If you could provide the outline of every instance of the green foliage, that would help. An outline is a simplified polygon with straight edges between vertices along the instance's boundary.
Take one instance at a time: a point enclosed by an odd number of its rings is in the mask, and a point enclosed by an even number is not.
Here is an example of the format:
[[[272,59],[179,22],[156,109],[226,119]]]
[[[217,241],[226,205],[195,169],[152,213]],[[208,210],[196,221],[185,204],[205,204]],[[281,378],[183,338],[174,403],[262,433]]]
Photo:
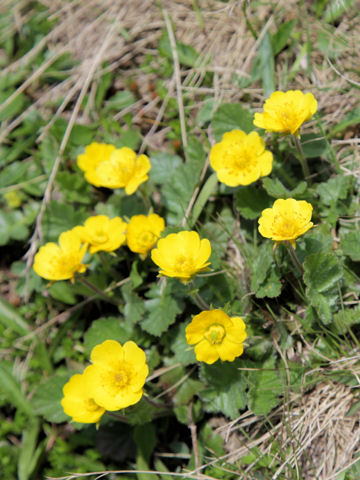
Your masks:
[[[242,130],[246,133],[250,133],[254,129],[253,122],[253,118],[249,111],[243,108],[241,104],[236,104],[232,103],[230,104],[222,104],[215,112],[211,123],[216,141],[221,141],[223,134],[229,131],[236,129]]]
[[[261,111],[260,101],[277,89],[303,89],[310,74],[317,79],[318,59],[345,60],[350,51],[353,1],[320,0],[299,8],[297,20],[277,9],[269,30],[256,14],[269,5],[259,2],[248,16],[249,2],[243,2],[244,42],[249,34],[255,39],[245,74],[235,68],[232,80],[238,87],[236,104],[222,87],[222,72],[212,68],[210,55],[176,40],[182,89],[176,85],[173,52],[166,29],[154,35],[151,48],[135,47],[136,59],[121,63],[115,58],[98,67],[64,149],[60,150],[75,103],[71,102],[62,112],[61,97],[39,102],[72,76],[80,62],[67,51],[55,56],[47,36],[62,18],[37,1],[9,8],[0,18],[0,62],[3,72],[0,82],[0,121],[8,137],[0,148],[0,243],[1,249],[0,298],[0,469],[3,478],[26,480],[92,472],[131,471],[125,478],[168,480],[173,472],[185,476],[194,470],[216,479],[233,480],[245,464],[248,478],[294,478],[303,472],[277,471],[293,454],[286,424],[282,435],[257,444],[234,463],[216,426],[234,420],[227,430],[246,446],[279,425],[281,409],[297,405],[294,393],[301,395],[301,403],[307,401],[307,388],[321,382],[342,383],[355,393],[359,323],[359,277],[358,186],[355,179],[356,157],[348,141],[359,121],[360,109],[349,105],[328,120],[332,95],[351,100],[355,87],[347,61],[340,90],[330,82],[313,92],[320,105],[316,118],[301,128],[301,146],[312,176],[304,178],[290,137],[261,132],[275,160],[271,174],[250,185],[231,188],[219,183],[207,162],[211,144],[233,129],[253,132],[253,110]],[[32,255],[28,252],[46,186],[59,153],[62,159],[42,216],[37,248],[95,215],[121,216],[125,221],[138,214],[159,213],[167,222],[162,238],[169,233],[192,229],[211,242],[211,268],[184,285],[176,278],[160,278],[150,255],[144,259],[123,245],[117,251],[85,256],[88,270],[71,281],[47,282],[31,269]],[[74,373],[83,373],[94,347],[111,338],[122,344],[132,339],[145,351],[149,372],[141,401],[118,412],[107,412],[96,426],[73,423],[61,406],[64,385]],[[77,165],[77,156],[94,140],[143,151],[152,160],[149,180],[130,196],[121,189],[96,188],[88,183]],[[215,307],[245,319],[247,336],[243,354],[232,362],[217,361],[211,365],[197,361],[193,346],[188,346],[185,329],[195,314]],[[258,234],[258,218],[278,198],[304,200],[312,203],[314,227],[295,241],[298,264],[294,265],[287,249]],[[177,93],[182,95],[188,146],[183,145]],[[338,475],[344,480],[358,479],[359,467],[357,463]],[[130,49],[137,40],[133,30],[117,30]],[[204,30],[205,14],[195,0],[191,9]],[[360,405],[353,399],[347,415],[356,415]],[[176,38],[178,32],[175,20],[172,25]],[[80,282],[82,275],[93,287]],[[197,450],[193,446],[196,424]],[[256,415],[247,423],[247,412]],[[159,112],[147,110],[152,103]]]

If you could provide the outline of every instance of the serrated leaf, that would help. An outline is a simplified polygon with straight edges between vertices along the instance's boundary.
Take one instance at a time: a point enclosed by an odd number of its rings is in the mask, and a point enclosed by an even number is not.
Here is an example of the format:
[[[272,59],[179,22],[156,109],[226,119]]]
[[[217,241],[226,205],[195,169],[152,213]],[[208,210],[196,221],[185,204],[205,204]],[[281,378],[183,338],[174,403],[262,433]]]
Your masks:
[[[251,365],[259,368],[248,372],[249,382],[249,389],[248,393],[249,401],[249,407],[255,415],[267,415],[278,403],[278,397],[282,392],[282,382],[278,372],[275,368],[275,363],[273,357],[263,364]]]
[[[344,236],[341,242],[341,247],[344,254],[348,256],[354,261],[360,261],[360,231],[356,231],[350,232]]]
[[[116,340],[122,344],[128,340],[130,340],[130,336],[128,330],[124,326],[124,321],[122,317],[109,317],[105,318],[101,318],[97,320],[93,321],[90,327],[87,331],[84,336],[84,344],[86,352],[90,354],[91,350],[97,345],[107,340]]]
[[[223,134],[230,131],[237,129],[243,130],[246,133],[250,133],[254,129],[253,120],[253,115],[240,104],[228,103],[230,104],[222,104],[216,111],[212,120],[212,127],[216,141],[221,141]]]
[[[171,343],[170,347],[175,356],[175,360],[185,366],[192,363],[196,363],[196,359],[193,348],[190,347],[187,342],[185,332],[186,324],[182,323],[181,325],[176,325],[173,329],[173,334]]]
[[[182,305],[174,296],[172,285],[168,283],[164,286],[159,282],[158,284],[154,284],[146,296],[150,299],[145,301],[145,309],[147,313],[146,318],[141,323],[141,328],[152,335],[159,336],[168,329],[169,326],[174,323],[176,319],[176,315],[182,311]]]
[[[61,423],[68,419],[68,417],[63,410],[60,402],[63,397],[62,389],[69,379],[70,375],[66,377],[55,376],[50,378],[40,385],[34,394],[31,400],[32,405],[36,414],[42,416],[50,422]]]
[[[321,253],[313,254],[307,256],[304,263],[304,281],[308,288],[319,293],[325,293],[330,289],[336,285],[343,275],[343,270],[335,256],[331,254]]]
[[[247,219],[254,219],[260,217],[262,211],[266,208],[270,207],[273,201],[263,189],[258,189],[253,186],[249,186],[245,187],[241,187],[235,194],[236,200],[236,206],[240,211],[241,214]]]
[[[85,210],[78,208],[76,211],[73,206],[54,201],[51,201],[48,206],[43,217],[42,226],[43,234],[47,241],[52,241],[57,242],[59,235],[63,232],[69,230],[78,225],[81,225],[86,219],[88,215]]]
[[[182,158],[177,155],[171,154],[164,152],[153,152],[150,157],[151,163],[151,169],[149,173],[149,178],[156,184],[162,185],[163,184],[169,182],[169,178],[174,178],[174,173],[178,167],[183,164]]]
[[[256,292],[256,297],[259,298],[269,297],[270,298],[274,298],[280,295],[282,287],[282,283],[281,282],[280,277],[275,268],[272,268],[269,275]]]
[[[205,403],[205,409],[209,412],[219,412],[231,418],[235,418],[239,415],[239,411],[245,407],[247,402],[246,389],[246,383],[241,371],[237,370],[242,364],[241,360],[236,360],[233,362],[217,362],[212,365],[201,365],[201,379],[208,387],[200,392],[200,397]]]
[[[124,315],[126,320],[132,324],[136,324],[140,322],[145,312],[145,308],[144,301],[133,291],[133,287],[132,282],[124,285],[121,289],[123,297],[125,301]]]
[[[6,245],[11,239],[18,240],[22,240],[26,239],[28,235],[27,220],[25,215],[19,210],[15,210],[10,212],[0,211],[0,245]]]
[[[265,280],[268,274],[269,270],[271,266],[274,262],[274,256],[272,252],[271,243],[267,242],[262,244],[259,248],[255,250],[254,255],[250,260],[251,268],[251,290],[256,292],[260,287]]]

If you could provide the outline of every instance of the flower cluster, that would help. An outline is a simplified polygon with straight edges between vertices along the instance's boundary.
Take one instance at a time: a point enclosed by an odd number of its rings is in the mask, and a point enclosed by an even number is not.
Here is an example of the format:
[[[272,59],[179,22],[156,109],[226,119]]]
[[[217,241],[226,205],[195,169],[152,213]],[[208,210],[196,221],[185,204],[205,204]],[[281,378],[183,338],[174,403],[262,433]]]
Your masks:
[[[123,346],[115,340],[107,340],[93,348],[91,355],[92,364],[85,369],[82,375],[78,374],[72,376],[70,380],[63,388],[63,397],[61,403],[66,414],[72,417],[74,421],[85,423],[97,423],[106,411],[116,411],[135,404],[140,400],[143,394],[143,387],[149,371],[144,351],[132,341],[128,341]]]
[[[141,184],[148,180],[148,173],[151,168],[151,164],[149,158],[144,154],[137,156],[133,150],[127,147],[123,147],[119,149],[112,145],[98,143],[94,142],[85,148],[85,153],[78,155],[78,165],[80,169],[84,171],[86,180],[97,187],[106,187],[111,189],[124,188],[127,195],[133,194]]]

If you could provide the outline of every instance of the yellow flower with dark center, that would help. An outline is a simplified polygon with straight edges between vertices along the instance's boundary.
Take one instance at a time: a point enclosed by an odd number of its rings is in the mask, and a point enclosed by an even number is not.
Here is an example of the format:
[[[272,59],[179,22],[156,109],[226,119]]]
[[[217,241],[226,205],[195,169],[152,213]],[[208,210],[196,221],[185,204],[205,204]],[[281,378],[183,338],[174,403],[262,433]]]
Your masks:
[[[84,423],[97,423],[105,412],[104,408],[98,405],[88,393],[85,380],[83,375],[77,374],[71,377],[69,381],[63,386],[63,394],[64,396],[61,401],[61,404],[66,414],[72,417],[73,421]]]
[[[304,122],[310,119],[313,114],[317,111],[317,101],[311,93],[305,94],[299,90],[291,90],[286,92],[279,91],[273,92],[269,98],[265,102],[263,109],[263,113],[255,113],[254,125],[272,132],[277,132],[285,134],[293,134],[299,137],[299,128]]]
[[[78,155],[77,160],[79,168],[85,172],[85,177],[88,182],[97,187],[101,186],[101,182],[100,179],[96,173],[96,169],[99,165],[101,163],[108,160],[115,149],[115,145],[93,142],[85,148],[85,153]]]
[[[268,208],[262,211],[262,216],[258,221],[260,234],[277,242],[285,241],[289,241],[295,249],[295,240],[301,235],[307,232],[314,225],[311,221],[312,212],[313,208],[311,204],[305,201],[298,201],[294,199],[277,199],[274,203],[272,208]]]
[[[243,353],[243,343],[247,336],[245,331],[246,325],[241,317],[229,317],[226,313],[219,309],[204,311],[194,317],[185,330],[187,343],[190,345],[195,345],[194,350],[197,360],[211,364],[220,359],[224,361],[232,361]]]
[[[156,248],[151,251],[151,257],[154,263],[160,267],[160,276],[176,277],[185,283],[189,281],[196,273],[206,270],[210,263],[208,260],[211,254],[211,246],[208,239],[204,239],[200,240],[198,233],[194,231],[182,231],[178,233],[170,234],[164,238],[159,240]]]
[[[126,232],[127,224],[119,216],[112,219],[104,215],[99,215],[97,216],[90,217],[85,221],[84,226],[78,226],[73,229],[78,235],[83,243],[88,245],[90,253],[93,254],[99,251],[111,252],[119,248],[126,241]]]
[[[127,146],[119,149],[115,149],[111,154],[109,159],[99,164],[96,169],[96,174],[100,181],[100,186],[114,189],[117,188],[124,188],[127,195],[133,194],[142,183],[148,180],[148,173],[151,168],[151,164],[149,158],[143,154],[137,157],[135,152]]]
[[[263,176],[269,175],[272,169],[273,154],[269,151],[265,150],[265,142],[255,131],[248,134],[240,130],[234,130],[224,134],[221,141],[212,147],[210,153],[210,164],[217,174],[219,181],[229,186],[234,187],[240,185],[248,185]]]
[[[83,374],[86,381],[86,387],[89,395],[93,398],[96,403],[107,410],[112,411],[118,410],[137,403],[141,398],[143,394],[143,386],[149,371],[146,362],[145,352],[132,341],[126,342],[122,347],[120,343],[113,340],[107,340],[94,348],[91,353],[91,360],[93,364],[86,368]]]
[[[155,245],[165,227],[165,222],[163,218],[156,214],[151,214],[147,216],[143,215],[132,216],[128,224],[126,236],[127,244],[130,250],[138,254],[144,259],[148,253]]]
[[[59,238],[59,245],[53,242],[48,243],[41,247],[35,256],[33,268],[38,275],[48,280],[58,280],[73,279],[76,272],[82,273],[86,271],[87,266],[81,263],[87,249],[86,245],[82,244],[80,237],[74,231],[70,230],[61,234]]]

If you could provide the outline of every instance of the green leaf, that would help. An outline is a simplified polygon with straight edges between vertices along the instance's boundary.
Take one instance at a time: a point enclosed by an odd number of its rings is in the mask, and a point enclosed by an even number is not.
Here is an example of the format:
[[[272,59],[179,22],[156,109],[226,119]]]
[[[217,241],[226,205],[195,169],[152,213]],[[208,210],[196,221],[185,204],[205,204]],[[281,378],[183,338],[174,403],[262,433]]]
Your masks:
[[[0,322],[6,327],[4,328],[9,328],[20,335],[26,335],[30,330],[29,326],[26,322],[13,306],[5,300],[0,298]]]
[[[246,187],[240,187],[235,195],[236,201],[236,206],[240,211],[241,215],[248,219],[254,219],[260,217],[262,211],[266,208],[270,207],[273,201],[264,190],[258,189],[254,186],[248,186]]]
[[[345,130],[349,127],[353,125],[358,125],[360,122],[360,107],[357,107],[352,110],[333,127],[330,132],[329,135],[331,137]]]
[[[315,309],[321,321],[325,324],[329,324],[332,319],[331,309],[336,303],[338,296],[338,283],[341,279],[343,275],[343,270],[337,259],[333,254],[320,253],[307,256],[304,263],[304,281],[307,287],[306,294],[311,304]]]
[[[359,230],[350,232],[343,237],[341,243],[341,247],[344,254],[348,256],[354,261],[360,261],[360,231]]]
[[[65,377],[57,376],[51,377],[39,386],[31,400],[35,413],[44,417],[48,422],[61,423],[69,418],[64,412],[60,402],[63,397],[63,393],[62,390],[64,385],[68,382],[70,375]]]
[[[204,102],[199,109],[196,116],[196,126],[197,124],[200,128],[201,127],[212,119],[213,114],[216,103],[214,99],[213,98],[209,98],[204,101]]]
[[[313,133],[307,133],[301,135],[301,146],[303,151],[306,158],[315,158],[320,157],[325,154],[328,148],[328,144],[326,140],[318,135]]]
[[[47,241],[52,241],[57,242],[59,236],[62,232],[70,230],[74,227],[83,223],[86,219],[88,215],[83,208],[78,208],[76,211],[73,206],[55,201],[51,201],[45,211],[42,223],[42,231]]]
[[[207,180],[204,185],[199,194],[193,207],[190,222],[188,223],[189,229],[195,224],[199,217],[204,207],[210,196],[214,191],[217,185],[217,176],[214,172]]]
[[[275,179],[269,178],[271,177],[267,177],[262,179],[263,185],[267,193],[271,196],[275,198],[284,198],[282,199],[290,198],[294,198],[299,195],[303,195],[307,187],[307,183],[304,181],[300,182],[293,190],[289,190],[282,184],[280,180],[276,178]]]
[[[304,281],[308,288],[319,293],[326,293],[328,290],[337,285],[337,282],[343,277],[343,270],[334,254],[318,253],[316,254],[312,254],[307,256],[304,263]]]
[[[11,366],[3,361],[0,364],[0,376],[1,392],[9,402],[17,408],[25,413],[30,417],[34,417],[34,412],[31,406],[26,397],[23,393],[21,389],[20,384],[13,374]]]
[[[162,185],[169,182],[169,178],[174,178],[175,170],[183,164],[181,157],[177,155],[171,154],[164,152],[155,152],[150,155],[151,165],[151,169],[149,173],[149,178],[156,184]]]
[[[27,238],[29,232],[26,226],[27,222],[26,216],[20,210],[16,210],[10,212],[0,211],[0,245],[6,245],[11,239],[18,240],[23,240]]]
[[[263,298],[265,297],[274,298],[280,295],[282,287],[280,276],[274,268],[270,270],[270,274],[265,281],[257,291],[255,296],[258,298]]]
[[[136,102],[136,98],[132,92],[126,90],[122,90],[115,93],[110,99],[106,101],[103,111],[107,114],[111,112],[118,112],[130,106]]]
[[[20,93],[7,105],[1,109],[0,114],[0,122],[7,120],[9,120],[24,111],[29,102],[28,97],[24,94]],[[7,92],[0,91],[0,106],[6,101],[8,97],[16,91],[12,90]]]
[[[353,6],[356,0],[342,0],[340,1],[336,0],[332,0],[328,5],[325,11],[323,19],[324,21],[329,23],[332,22],[341,16],[345,11]]]
[[[228,104],[222,104],[216,111],[212,120],[212,126],[215,138],[217,142],[221,141],[223,134],[230,131],[237,129],[243,130],[246,133],[250,133],[254,129],[253,120],[253,115],[248,110],[244,109],[240,103],[238,104],[230,103]]]
[[[111,71],[107,71],[107,72],[103,74],[97,82],[97,85],[95,99],[95,105],[97,110],[101,110],[102,104],[107,92],[111,86],[113,78],[113,74]],[[107,62],[106,63],[102,66],[106,66]]]
[[[168,177],[167,181],[163,186],[161,192],[163,196],[165,205],[168,211],[167,220],[167,225],[175,225],[180,223],[186,212],[189,203],[196,187],[199,181],[201,172],[204,165],[206,156],[202,144],[198,140],[190,138],[186,152],[187,160],[186,164],[179,165],[173,172],[172,176]]]
[[[274,56],[281,52],[285,47],[291,35],[293,29],[296,23],[295,19],[287,21],[281,24],[276,33],[272,35],[271,40],[272,48]]]
[[[127,322],[128,321],[133,325],[138,323],[142,320],[145,310],[144,302],[133,290],[134,286],[130,282],[126,284],[121,288],[123,297],[125,301],[124,315]]]
[[[193,348],[189,346],[186,340],[185,331],[186,326],[184,322],[180,325],[177,325],[172,328],[172,340],[170,344],[170,347],[175,356],[175,360],[185,366],[197,362],[194,352]]]
[[[274,92],[275,88],[275,84],[274,73],[275,67],[274,56],[272,48],[271,36],[268,30],[264,36],[259,46],[260,68],[262,81],[262,85],[266,99]]]
[[[48,290],[50,294],[54,299],[70,305],[74,305],[77,301],[74,291],[73,285],[67,281],[58,281],[51,286]]]
[[[176,319],[176,315],[182,311],[182,303],[174,297],[174,288],[172,283],[168,282],[166,283],[165,288],[162,282],[158,282],[157,284],[153,284],[152,286],[145,296],[150,299],[145,301],[145,309],[148,314],[145,319],[141,323],[141,328],[152,335],[159,336],[168,329],[169,326],[174,323]]]
[[[157,441],[157,437],[155,427],[152,423],[145,423],[147,424],[135,426],[134,430],[133,437],[138,449],[137,455],[142,457],[146,463],[148,463],[155,448]]]
[[[316,189],[318,194],[320,195],[321,202],[327,205],[332,205],[336,204],[339,199],[346,199],[347,195],[350,184],[348,177],[342,176],[337,176],[325,182],[318,184]]]
[[[231,418],[235,418],[239,415],[239,411],[245,408],[247,401],[246,392],[246,383],[242,372],[237,369],[242,366],[242,360],[236,360],[233,362],[216,362],[212,365],[201,365],[200,370],[200,378],[208,387],[200,392],[200,397],[204,402],[205,409],[209,412],[219,412]]]
[[[130,336],[128,330],[124,326],[124,320],[120,317],[105,317],[97,320],[93,321],[90,327],[87,331],[84,336],[84,346],[86,351],[89,356],[91,351],[96,345],[97,345],[107,340],[116,340],[122,344],[128,340],[130,340]]]
[[[248,372],[249,384],[249,389],[248,393],[249,401],[249,407],[255,415],[267,415],[278,403],[278,397],[282,392],[282,382],[278,372],[275,368],[275,363],[273,358],[271,358],[262,364],[251,364],[250,367],[255,367],[255,369]]]
[[[24,431],[22,435],[22,440],[19,458],[18,461],[18,480],[28,480],[35,468],[38,460],[43,450],[41,446],[36,448],[39,432],[40,426],[38,420],[32,420],[29,425]]]
[[[176,41],[176,47],[180,64],[191,67],[199,66],[201,59],[198,52],[191,45],[187,45],[181,42]],[[172,61],[173,59],[173,55],[171,45],[168,36],[167,31],[164,31],[158,42],[158,47],[160,55],[165,57]]]
[[[335,329],[339,334],[343,335],[347,333],[351,327],[360,323],[360,308],[358,304],[355,308],[347,308],[338,312],[333,315],[333,325]]]

